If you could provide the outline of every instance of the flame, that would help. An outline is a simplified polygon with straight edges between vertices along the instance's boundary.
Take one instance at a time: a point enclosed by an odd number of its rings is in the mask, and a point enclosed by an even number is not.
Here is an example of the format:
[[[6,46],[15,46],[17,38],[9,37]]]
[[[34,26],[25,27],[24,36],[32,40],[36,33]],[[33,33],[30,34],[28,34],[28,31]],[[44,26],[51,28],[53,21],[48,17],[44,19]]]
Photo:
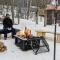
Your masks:
[[[17,35],[20,36],[24,37],[25,38],[29,37],[33,34],[31,34],[31,30],[26,28],[24,29],[20,30],[22,31],[17,32]]]

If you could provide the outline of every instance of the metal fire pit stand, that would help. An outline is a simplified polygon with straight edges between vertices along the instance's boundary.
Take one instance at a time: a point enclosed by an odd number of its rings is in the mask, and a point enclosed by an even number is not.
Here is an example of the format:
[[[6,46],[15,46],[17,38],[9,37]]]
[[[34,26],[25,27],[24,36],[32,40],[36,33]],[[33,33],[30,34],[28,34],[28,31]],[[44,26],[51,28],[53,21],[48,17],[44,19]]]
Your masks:
[[[16,36],[15,37],[15,44],[19,47],[24,51],[31,50],[32,49],[35,54],[36,55],[37,55],[39,50],[41,46],[40,45],[41,42],[40,41],[42,40],[44,46],[41,47],[46,47],[48,52],[49,50],[49,46],[44,37],[33,37],[24,39],[20,37]]]
[[[40,48],[41,47],[46,47],[48,53],[50,49],[49,50],[49,46],[47,42],[44,37],[34,37],[32,38],[31,39],[31,45],[32,49],[36,56],[38,52]],[[43,44],[43,46],[41,46],[41,45],[41,40]]]

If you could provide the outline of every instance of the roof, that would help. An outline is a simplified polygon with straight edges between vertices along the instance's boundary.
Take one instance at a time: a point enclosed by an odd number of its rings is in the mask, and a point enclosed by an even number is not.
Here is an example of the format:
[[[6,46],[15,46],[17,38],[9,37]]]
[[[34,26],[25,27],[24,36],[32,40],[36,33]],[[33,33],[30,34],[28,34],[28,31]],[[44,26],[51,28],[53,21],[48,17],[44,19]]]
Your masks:
[[[58,5],[57,10],[60,10],[60,6],[59,7]]]
[[[47,5],[46,11],[47,10],[55,10],[55,6],[53,5]]]
[[[56,7],[58,8],[56,9],[57,8],[53,5],[47,5],[46,11],[47,10],[56,10],[54,9],[59,10],[60,10],[60,5]]]

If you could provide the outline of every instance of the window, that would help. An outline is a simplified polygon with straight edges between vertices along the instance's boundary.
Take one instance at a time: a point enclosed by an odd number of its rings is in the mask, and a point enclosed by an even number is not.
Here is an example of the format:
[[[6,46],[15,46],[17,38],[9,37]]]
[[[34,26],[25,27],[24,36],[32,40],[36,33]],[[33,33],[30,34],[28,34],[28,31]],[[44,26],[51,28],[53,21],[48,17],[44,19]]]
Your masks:
[[[47,24],[50,25],[52,24],[52,11],[47,11]]]
[[[58,11],[57,16],[57,20],[60,20],[60,11]]]
[[[58,4],[60,4],[60,0],[58,0]]]

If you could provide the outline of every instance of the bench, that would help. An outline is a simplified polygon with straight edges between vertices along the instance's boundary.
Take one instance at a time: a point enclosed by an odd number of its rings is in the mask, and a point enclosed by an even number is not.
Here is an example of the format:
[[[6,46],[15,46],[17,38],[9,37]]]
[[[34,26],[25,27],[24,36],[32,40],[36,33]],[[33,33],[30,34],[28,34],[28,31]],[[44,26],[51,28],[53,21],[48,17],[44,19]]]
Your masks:
[[[46,33],[54,34],[54,32],[50,31],[52,32],[48,31],[35,31],[37,32],[37,36],[40,36],[38,37],[43,36],[45,37]],[[60,33],[58,31],[56,34],[56,42],[60,43]]]

